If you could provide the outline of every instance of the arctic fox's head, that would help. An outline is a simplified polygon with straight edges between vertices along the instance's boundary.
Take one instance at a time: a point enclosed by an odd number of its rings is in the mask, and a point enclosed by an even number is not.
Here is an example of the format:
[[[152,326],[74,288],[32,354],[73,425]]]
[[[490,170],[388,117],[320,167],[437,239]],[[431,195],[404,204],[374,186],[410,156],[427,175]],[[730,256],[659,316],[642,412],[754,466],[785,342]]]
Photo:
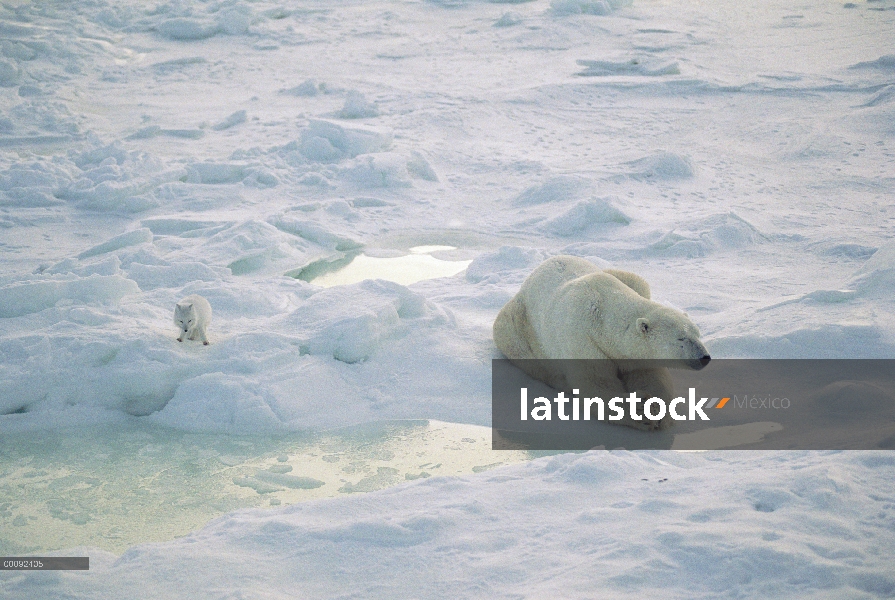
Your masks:
[[[197,317],[195,309],[192,303],[186,304],[180,304],[178,303],[175,308],[174,319],[175,324],[183,333],[187,333],[195,327],[197,323]]]

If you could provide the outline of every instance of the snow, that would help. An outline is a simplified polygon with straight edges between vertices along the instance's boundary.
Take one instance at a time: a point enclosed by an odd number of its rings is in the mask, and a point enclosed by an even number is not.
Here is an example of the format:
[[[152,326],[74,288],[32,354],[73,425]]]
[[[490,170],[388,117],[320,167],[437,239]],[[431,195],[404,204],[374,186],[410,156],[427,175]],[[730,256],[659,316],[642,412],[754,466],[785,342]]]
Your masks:
[[[430,478],[363,495],[300,503],[277,510],[241,510],[213,521],[200,531],[174,541],[133,547],[119,557],[101,552],[93,553],[88,573],[30,574],[8,578],[6,588],[14,597],[32,597],[63,588],[68,597],[115,597],[122,590],[135,589],[154,597],[239,598],[354,598],[593,597],[593,593],[615,598],[668,597],[713,598],[770,597],[890,597],[894,590],[890,551],[894,541],[890,469],[895,465],[889,453],[738,453],[733,455],[656,453],[600,452],[547,458],[471,476]],[[694,491],[704,502],[691,502]]]
[[[892,597],[893,461],[888,453],[604,452],[544,457],[489,451],[492,320],[542,260],[562,252],[641,274],[657,300],[689,312],[714,358],[889,358],[895,349],[893,212],[893,2],[822,3],[583,0],[279,3],[272,1],[72,2],[10,2],[0,7],[0,463],[0,553],[90,554],[90,573],[1,573],[0,597],[259,597]],[[207,297],[214,310],[209,346],[177,341],[171,318],[175,301],[192,293]],[[295,438],[335,436],[296,451]],[[153,513],[145,526],[128,528],[139,511]],[[161,511],[157,506],[184,506],[189,518]],[[388,428],[371,443],[364,427]]]

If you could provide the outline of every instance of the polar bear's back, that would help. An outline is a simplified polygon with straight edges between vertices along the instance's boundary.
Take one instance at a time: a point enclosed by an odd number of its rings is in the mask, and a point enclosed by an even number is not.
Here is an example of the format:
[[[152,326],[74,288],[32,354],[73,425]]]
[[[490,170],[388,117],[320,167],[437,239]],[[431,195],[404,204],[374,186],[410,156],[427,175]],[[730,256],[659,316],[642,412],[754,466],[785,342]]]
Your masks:
[[[614,269],[603,270],[587,260],[572,256],[556,256],[547,260],[537,267],[522,285],[519,295],[531,312],[538,313],[555,303],[558,295],[564,293],[564,286],[575,280],[585,276],[596,274],[592,279],[600,280],[603,288],[615,288],[622,294],[633,290],[636,294],[646,299],[650,299],[650,289],[648,283],[636,274]]]

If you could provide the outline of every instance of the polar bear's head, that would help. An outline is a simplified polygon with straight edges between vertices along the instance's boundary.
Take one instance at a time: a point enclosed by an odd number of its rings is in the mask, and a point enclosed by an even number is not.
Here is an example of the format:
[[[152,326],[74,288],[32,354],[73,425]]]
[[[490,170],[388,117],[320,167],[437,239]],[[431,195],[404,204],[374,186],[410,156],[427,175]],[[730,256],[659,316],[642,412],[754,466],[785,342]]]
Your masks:
[[[668,359],[682,362],[687,368],[698,370],[706,366],[711,359],[705,347],[699,339],[700,333],[698,329],[685,314],[667,307],[656,305],[643,316],[638,317],[630,329],[634,329],[631,341],[639,358],[660,359]]]

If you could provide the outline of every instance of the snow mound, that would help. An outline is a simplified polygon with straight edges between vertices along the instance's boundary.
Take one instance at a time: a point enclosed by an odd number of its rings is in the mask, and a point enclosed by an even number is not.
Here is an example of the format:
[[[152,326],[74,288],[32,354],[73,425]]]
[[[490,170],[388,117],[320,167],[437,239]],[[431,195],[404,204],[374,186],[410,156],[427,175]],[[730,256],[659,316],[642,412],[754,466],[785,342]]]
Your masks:
[[[319,84],[313,79],[308,79],[297,86],[287,89],[281,90],[281,93],[294,96],[305,97],[313,97],[325,91],[325,84]]]
[[[564,213],[545,222],[541,227],[542,231],[561,237],[568,237],[588,233],[614,225],[627,225],[632,221],[628,216],[616,207],[620,200],[615,197],[606,197],[580,201]]]
[[[881,296],[891,298],[895,290],[895,244],[890,243],[878,249],[856,273],[850,280],[848,284],[850,288],[855,289],[862,295],[876,297]]]
[[[221,27],[218,24],[190,18],[171,18],[163,21],[156,26],[156,29],[162,36],[172,40],[183,41],[193,41],[206,39],[212,37],[221,31]]]
[[[247,114],[245,110],[239,110],[230,115],[222,121],[212,126],[212,129],[216,131],[222,131],[244,123],[247,118]]]
[[[147,228],[141,228],[114,237],[106,242],[95,246],[79,254],[77,258],[81,260],[115,251],[124,248],[145,243],[151,243],[153,240],[153,235],[151,230]]]
[[[895,85],[887,85],[879,91],[869,100],[860,106],[864,107],[874,107],[889,104],[895,101]]]
[[[411,185],[411,176],[406,158],[396,153],[390,152],[366,154],[358,156],[341,170],[341,178],[366,188],[384,188],[407,187]]]
[[[153,416],[154,421],[173,427],[200,432],[222,432],[243,434],[275,431],[283,428],[283,423],[270,406],[276,402],[250,378],[216,373],[207,373],[185,381],[177,387],[176,392],[164,408]]]
[[[553,13],[558,16],[562,16],[578,14],[603,15],[608,15],[619,8],[632,5],[633,0],[552,0],[550,5]]]
[[[516,197],[513,204],[520,206],[536,205],[561,202],[577,198],[590,187],[589,182],[581,178],[569,176],[558,176],[551,178],[540,184],[528,188]]]
[[[168,170],[162,162],[148,154],[135,151],[125,151],[115,144],[83,152],[74,156],[74,166],[72,180],[62,186],[56,193],[57,197],[73,202],[80,208],[101,211],[112,211],[141,212],[157,206],[160,202],[151,194],[165,183],[181,180],[187,173],[181,168]]]
[[[521,281],[538,265],[548,257],[546,253],[538,249],[509,246],[504,246],[495,252],[487,253],[475,258],[466,269],[466,279],[473,283],[491,282],[498,281],[510,273],[516,274],[514,279]]]
[[[647,253],[688,258],[704,257],[714,251],[743,248],[764,242],[768,238],[750,223],[733,212],[710,215],[677,229],[668,232],[648,248]]]
[[[119,275],[104,276],[95,274],[84,278],[73,278],[69,277],[45,279],[37,278],[0,287],[0,318],[18,317],[42,311],[51,308],[59,302],[89,304],[116,302],[128,294],[135,294],[140,291],[136,283]]]
[[[170,257],[195,261],[195,256],[200,256],[203,262],[214,265],[223,265],[235,275],[281,274],[289,268],[319,257],[323,249],[318,244],[285,232],[270,223],[252,220],[230,226],[204,239],[198,249],[185,251],[183,256],[174,256]]]
[[[593,589],[611,598],[720,597],[888,596],[895,587],[887,553],[876,550],[891,539],[889,479],[892,463],[886,452],[824,454],[820,462],[814,453],[702,453],[695,455],[595,451],[539,459],[470,476],[429,478],[366,494],[276,508],[239,510],[217,519],[191,535],[168,542],[134,546],[116,560],[103,553],[88,573],[59,572],[53,579],[28,571],[5,582],[13,597],[121,597],[138,588],[146,597],[208,597],[208,590],[227,590],[230,597],[284,598],[297,590],[321,599],[344,598],[347,586],[355,596],[372,599],[443,597],[593,597]],[[600,556],[600,569],[582,568],[582,557]],[[851,522],[861,522],[863,536],[845,535]],[[753,536],[730,530],[733,523],[748,523]],[[172,569],[171,564],[191,564],[189,571]]]
[[[33,207],[56,206],[65,202],[56,197],[59,190],[69,185],[72,179],[71,168],[67,169],[61,165],[48,161],[29,162],[16,163],[0,174],[0,191],[4,191],[2,204],[21,207]]]
[[[356,91],[352,91],[347,95],[344,106],[338,113],[338,117],[345,119],[354,119],[369,118],[379,116],[380,112],[375,103],[368,101],[364,95]]]
[[[619,62],[582,59],[575,61],[586,69],[576,74],[579,76],[594,77],[624,75],[652,76],[676,75],[681,73],[677,62],[660,62],[653,59],[637,58]]]
[[[284,325],[301,332],[307,352],[318,355],[327,355],[346,363],[355,363],[368,359],[387,339],[401,337],[409,331],[408,320],[433,324],[444,324],[450,319],[433,305],[404,286],[383,280],[367,280],[357,284],[333,287],[315,294],[284,320]]]
[[[234,164],[230,163],[215,163],[207,162],[203,163],[195,163],[187,167],[186,183],[213,184],[228,184],[240,182],[247,177],[247,169],[245,165]]]
[[[895,53],[882,56],[876,60],[857,63],[849,67],[852,69],[866,69],[888,71],[895,72]]]
[[[503,14],[498,20],[493,23],[493,27],[510,27],[521,24],[524,20],[521,14],[513,11],[510,11]]]
[[[12,87],[18,84],[20,76],[19,68],[15,64],[0,58],[0,87]]]
[[[128,278],[135,281],[142,290],[146,291],[161,288],[180,288],[194,282],[201,281],[219,281],[230,274],[230,270],[219,267],[211,267],[205,264],[197,262],[180,262],[169,265],[149,265],[138,262],[134,262],[126,268]]]
[[[676,180],[693,178],[694,170],[691,160],[687,157],[667,152],[659,152],[655,154],[627,163],[630,170],[628,175],[634,179],[655,180]]]
[[[391,133],[370,129],[347,128],[337,124],[320,120],[312,120],[306,129],[302,131],[299,148],[302,155],[311,161],[321,163],[331,163],[365,154],[381,152],[387,150],[391,144],[392,138]]]
[[[845,359],[870,358],[892,355],[895,347],[884,339],[881,329],[875,326],[839,324],[830,324],[796,328],[788,332],[777,334],[751,334],[714,337],[706,340],[706,345],[710,348],[712,355],[720,358]]]
[[[359,249],[363,245],[348,237],[333,231],[317,222],[288,215],[280,215],[269,218],[269,223],[279,230],[330,250],[343,252]]]

